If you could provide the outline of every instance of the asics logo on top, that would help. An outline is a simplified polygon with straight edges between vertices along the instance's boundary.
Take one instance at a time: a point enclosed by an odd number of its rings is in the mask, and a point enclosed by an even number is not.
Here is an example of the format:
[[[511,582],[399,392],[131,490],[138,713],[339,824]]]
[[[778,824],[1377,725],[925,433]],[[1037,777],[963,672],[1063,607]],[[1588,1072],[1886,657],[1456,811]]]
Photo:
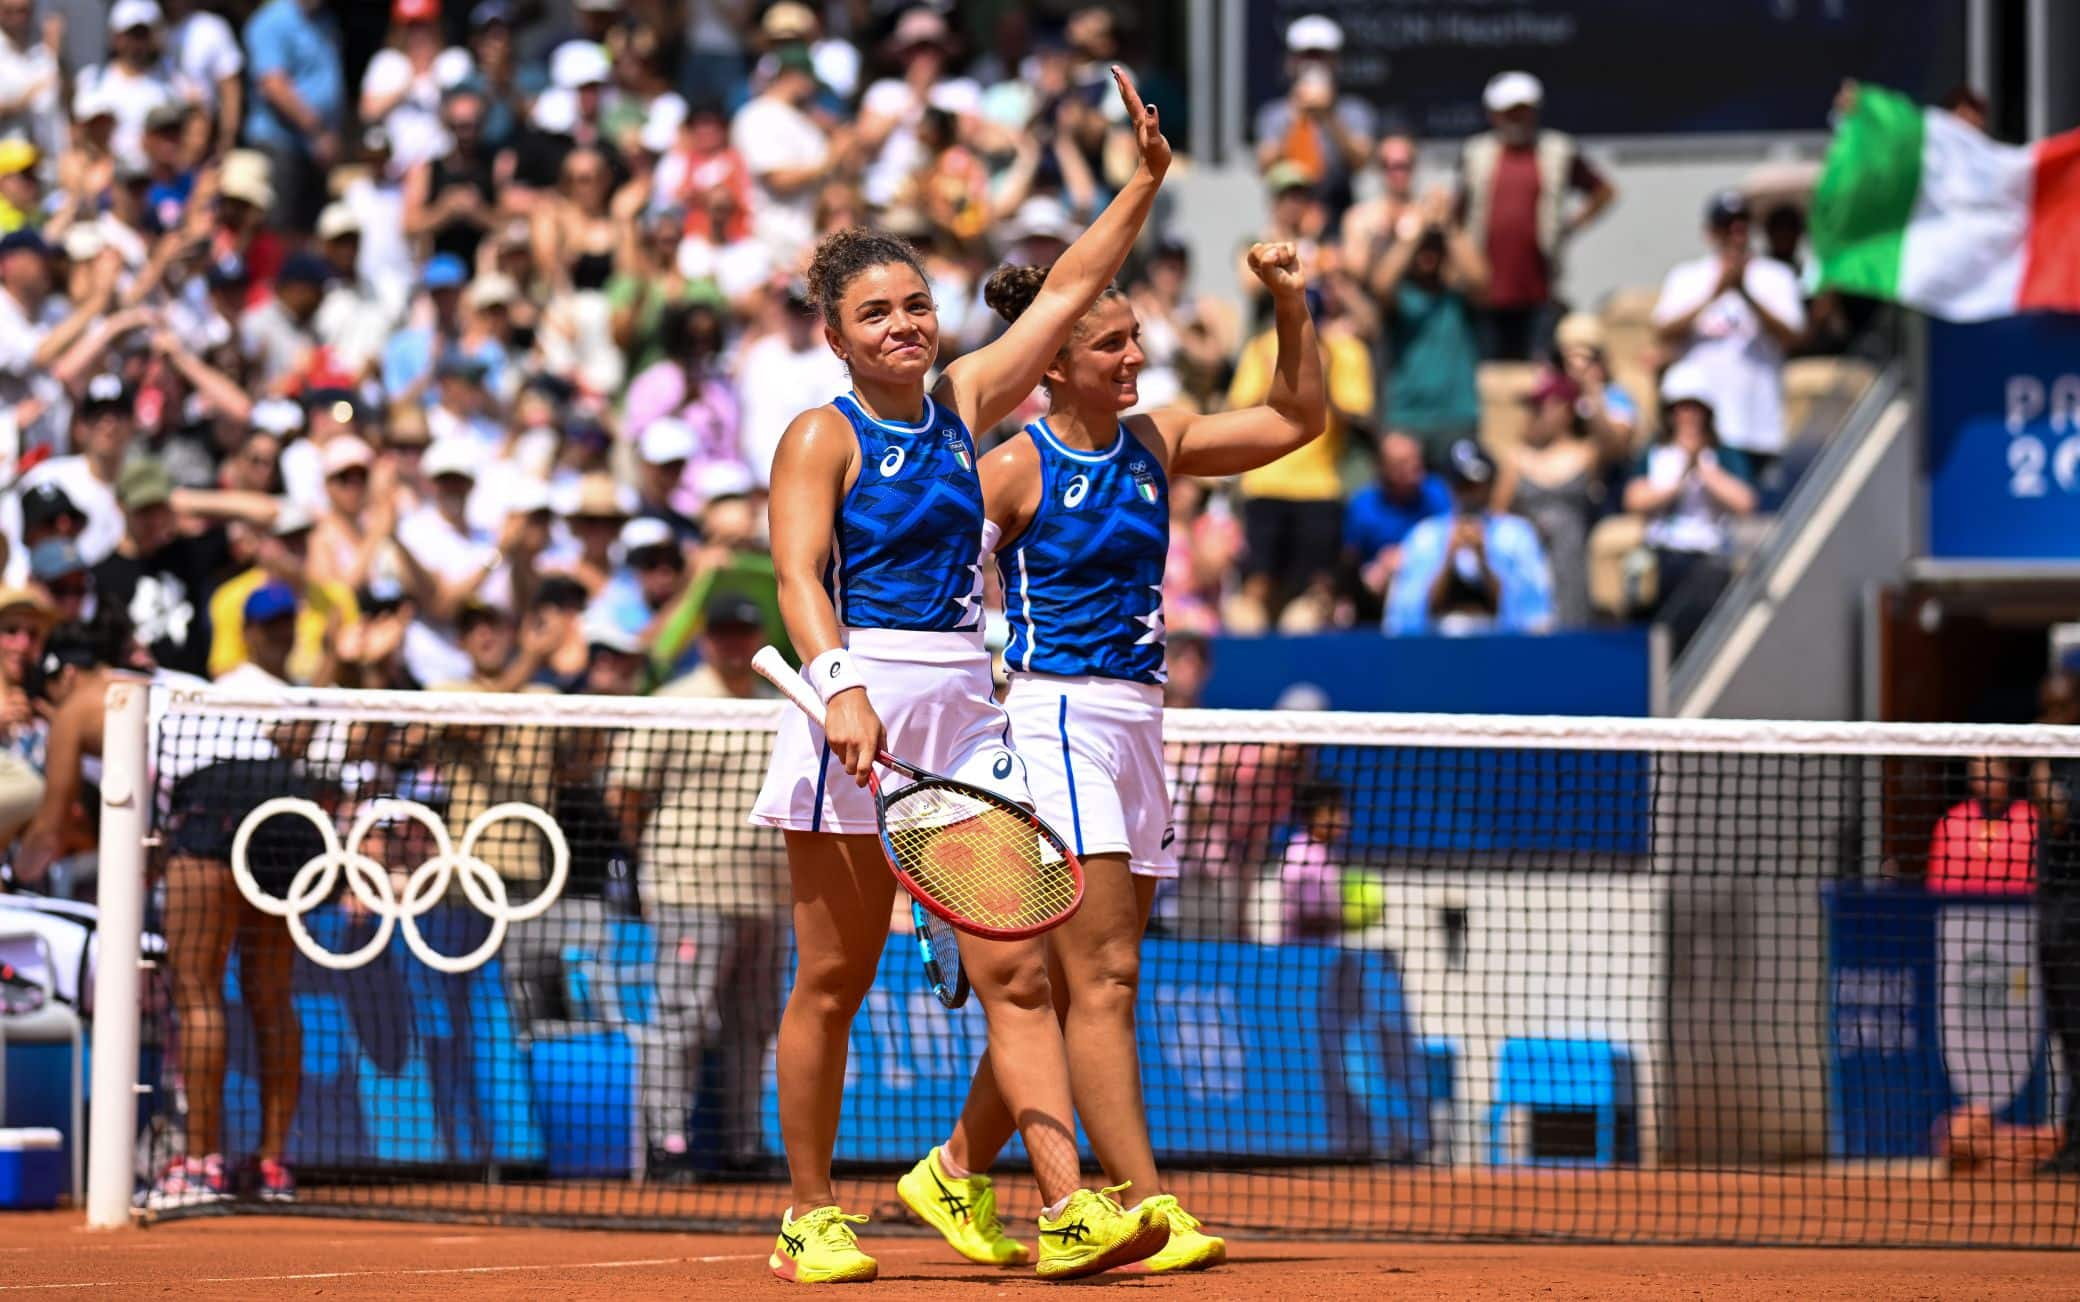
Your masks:
[[[1079,474],[1071,480],[1064,493],[1062,501],[1065,508],[1073,509],[1080,505],[1087,495],[1090,485],[1088,478]]]
[[[1009,752],[1004,752],[999,754],[992,766],[992,774],[996,779],[1001,780],[1008,778],[1011,774],[1014,762],[1014,756]]]
[[[936,1170],[927,1170],[939,1192],[939,1200],[946,1205],[950,1216],[966,1221],[969,1217],[969,1209],[967,1200],[947,1187],[940,1178]],[[935,1157],[932,1164],[937,1165]]]
[[[905,461],[905,451],[901,446],[890,445],[886,450],[878,465],[879,474],[883,477],[892,477],[900,471]]]
[[[805,1244],[805,1237],[791,1235],[783,1228],[778,1234],[787,1252],[791,1255],[799,1256]]]
[[[1067,1225],[1051,1229],[1042,1227],[1039,1232],[1043,1234],[1056,1236],[1066,1241],[1084,1242],[1089,1234],[1085,1222],[1079,1221]]]

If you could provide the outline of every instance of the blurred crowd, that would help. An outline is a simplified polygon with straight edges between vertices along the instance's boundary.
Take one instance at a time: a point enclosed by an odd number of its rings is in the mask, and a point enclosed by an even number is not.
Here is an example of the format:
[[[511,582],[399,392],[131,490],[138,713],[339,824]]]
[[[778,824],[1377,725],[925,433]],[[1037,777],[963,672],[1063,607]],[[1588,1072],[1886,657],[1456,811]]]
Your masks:
[[[1001,329],[978,289],[997,262],[1048,263],[1110,196],[1135,159],[1106,68],[1126,62],[1155,100],[1180,94],[1135,6],[713,0],[393,0],[378,40],[356,13],[306,0],[0,0],[0,636],[26,640],[0,659],[0,713],[33,755],[60,662],[365,688],[748,692],[741,659],[778,625],[762,500],[773,448],[791,416],[847,388],[800,277],[819,235],[870,222],[914,240],[932,273],[948,360]],[[1168,612],[1173,637],[1365,626],[1401,631],[1562,628],[1650,610],[1722,561],[1787,441],[1779,372],[1788,354],[1841,343],[1839,316],[1804,281],[1797,205],[1756,215],[1738,192],[1711,198],[1700,258],[1668,271],[1644,346],[1615,350],[1609,316],[1569,310],[1561,275],[1569,239],[1621,198],[1570,137],[1547,126],[1539,81],[1505,71],[1480,88],[1491,129],[1462,143],[1453,176],[1419,185],[1417,144],[1338,82],[1344,32],[1314,15],[1289,26],[1283,92],[1253,122],[1265,212],[1255,236],[1300,246],[1329,369],[1333,415],[1317,443],[1236,481],[1176,484]],[[1270,387],[1276,346],[1254,277],[1195,270],[1181,211],[1162,212],[1125,278],[1142,330],[1141,404],[1251,405]],[[1622,552],[1623,598],[1591,602],[1592,532],[1613,515],[1639,523]],[[990,441],[1044,410],[1034,399]]]

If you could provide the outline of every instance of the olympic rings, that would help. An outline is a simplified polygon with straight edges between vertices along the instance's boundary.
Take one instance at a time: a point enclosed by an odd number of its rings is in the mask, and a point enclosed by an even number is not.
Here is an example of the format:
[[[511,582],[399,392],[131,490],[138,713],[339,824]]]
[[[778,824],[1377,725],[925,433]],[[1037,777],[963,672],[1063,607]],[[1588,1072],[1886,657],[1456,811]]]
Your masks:
[[[539,917],[557,900],[567,880],[570,856],[566,839],[555,821],[540,807],[522,802],[505,802],[483,811],[467,824],[458,849],[440,815],[421,803],[393,798],[373,800],[360,807],[343,845],[331,818],[315,802],[299,797],[274,797],[256,807],[240,822],[231,845],[230,864],[235,881],[247,901],[262,912],[285,919],[294,943],[314,963],[333,970],[350,970],[370,963],[387,945],[401,921],[406,945],[427,966],[452,975],[475,970],[497,952],[511,924]],[[510,903],[504,879],[474,851],[489,827],[509,818],[532,824],[540,830],[551,851],[551,873],[538,895],[519,905]],[[257,827],[274,817],[299,817],[316,827],[324,849],[298,868],[282,898],[266,892],[253,875],[247,855]],[[416,922],[446,896],[457,873],[464,897],[491,920],[491,928],[481,945],[462,955],[444,955],[427,943]],[[332,896],[343,872],[352,895],[379,920],[375,933],[360,947],[344,955],[325,948],[308,931],[303,915]],[[438,853],[411,871],[399,895],[385,866],[361,851],[362,841],[378,823],[401,819],[417,822],[432,834]]]

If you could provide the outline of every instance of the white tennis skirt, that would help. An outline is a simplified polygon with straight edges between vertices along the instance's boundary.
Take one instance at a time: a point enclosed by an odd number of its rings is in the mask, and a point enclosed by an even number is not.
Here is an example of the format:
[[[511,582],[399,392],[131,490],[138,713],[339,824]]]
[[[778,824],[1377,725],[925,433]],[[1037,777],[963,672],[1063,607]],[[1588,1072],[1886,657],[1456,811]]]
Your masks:
[[[866,684],[869,699],[886,728],[888,752],[919,767],[986,789],[1022,805],[1033,805],[1024,765],[1013,748],[1009,716],[994,700],[990,658],[978,634],[874,629],[847,630],[844,641]],[[789,709],[781,721],[768,771],[749,819],[752,823],[791,831],[874,835],[879,831],[871,793],[858,785],[829,751],[823,732],[799,710]],[[900,784],[904,779],[883,771],[882,782]]]
[[[1171,795],[1163,758],[1161,689],[1151,685],[1100,677],[1013,673],[1006,704],[1012,720],[1012,738],[1027,769],[1037,812],[1079,855],[1125,853],[1134,875],[1174,878],[1178,873]]]

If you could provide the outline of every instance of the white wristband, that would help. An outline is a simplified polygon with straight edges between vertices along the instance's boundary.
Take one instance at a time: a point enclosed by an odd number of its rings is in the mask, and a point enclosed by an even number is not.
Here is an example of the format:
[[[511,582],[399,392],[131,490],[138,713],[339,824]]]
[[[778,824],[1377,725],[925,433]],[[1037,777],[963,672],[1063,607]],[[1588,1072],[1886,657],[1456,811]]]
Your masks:
[[[805,676],[825,703],[841,692],[853,688],[863,688],[867,685],[846,649],[841,647],[829,650],[817,656],[809,663]]]

